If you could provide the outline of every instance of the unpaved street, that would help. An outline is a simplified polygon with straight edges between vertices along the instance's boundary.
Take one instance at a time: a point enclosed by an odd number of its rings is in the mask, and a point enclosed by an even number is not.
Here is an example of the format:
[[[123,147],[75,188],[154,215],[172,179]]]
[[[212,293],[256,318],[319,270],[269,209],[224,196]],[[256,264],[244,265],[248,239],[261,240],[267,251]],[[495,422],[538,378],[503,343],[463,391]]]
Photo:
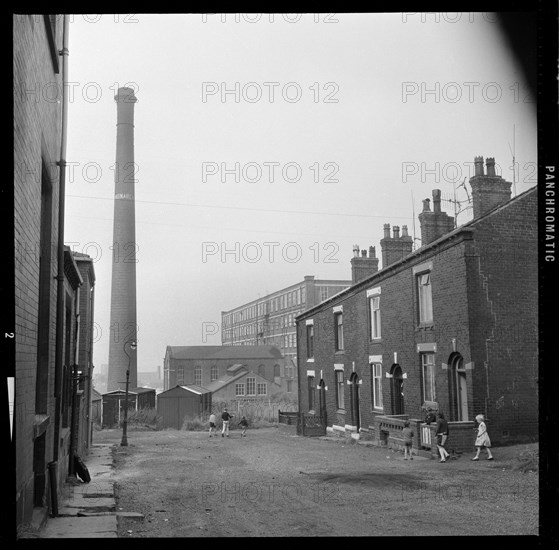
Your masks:
[[[143,513],[144,519],[119,518],[119,537],[208,537],[440,535],[538,534],[538,490],[537,473],[522,473],[516,469],[518,452],[536,445],[494,449],[495,461],[471,462],[468,455],[441,465],[438,461],[416,457],[413,461],[404,461],[401,453],[362,444],[348,444],[343,441],[282,435],[276,427],[249,431],[245,439],[235,430],[230,438],[210,437],[205,432],[165,431],[129,431],[127,447],[119,447],[121,431],[104,430],[94,433],[94,443],[115,443],[115,475],[118,510]]]

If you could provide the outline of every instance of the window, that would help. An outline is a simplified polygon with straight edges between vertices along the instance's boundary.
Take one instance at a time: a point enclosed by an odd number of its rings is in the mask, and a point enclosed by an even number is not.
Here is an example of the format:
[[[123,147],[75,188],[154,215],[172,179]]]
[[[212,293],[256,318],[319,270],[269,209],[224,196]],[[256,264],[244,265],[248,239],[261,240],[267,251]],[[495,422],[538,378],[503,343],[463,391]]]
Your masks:
[[[314,326],[311,324],[306,326],[307,332],[307,358],[313,358],[314,356]]]
[[[307,377],[308,383],[308,395],[309,411],[314,410],[315,406],[315,377],[313,376],[309,376]]]
[[[258,371],[257,371],[259,376],[265,377],[265,366],[262,364],[258,366]]]
[[[196,366],[195,369],[195,375],[194,384],[201,386],[202,382],[202,370],[200,366]]]
[[[344,409],[344,374],[343,370],[335,370],[336,378],[336,405],[338,409]]]
[[[373,407],[376,409],[383,409],[382,388],[382,364],[371,364],[372,397]]]
[[[275,364],[273,368],[273,374],[274,378],[279,378],[280,376],[280,365],[276,364]]]
[[[179,366],[177,369],[177,385],[183,385],[184,383],[184,366]]]
[[[434,354],[421,354],[422,370],[423,396],[424,401],[436,401],[435,390],[435,365]]]
[[[424,273],[417,276],[418,287],[418,296],[419,318],[419,323],[429,323],[433,321],[432,304],[431,282],[430,277],[430,273]]]
[[[343,330],[343,314],[340,312],[335,313],[335,322],[336,350],[339,351],[344,349]]]
[[[258,383],[257,386],[257,391],[258,395],[267,395],[267,384],[265,383]]]
[[[380,297],[376,296],[369,299],[370,309],[370,317],[371,335],[371,339],[377,339],[381,338],[381,326],[380,303]]]
[[[211,367],[211,381],[214,381],[218,379],[218,367],[214,365],[214,366]]]
[[[287,380],[286,383],[286,389],[287,393],[291,393],[292,391],[293,381],[291,380]]]
[[[245,394],[245,384],[243,383],[236,383],[235,388],[235,392],[236,396],[244,396]]]
[[[253,377],[251,377],[246,379],[247,386],[247,390],[246,395],[248,396],[252,396],[256,395],[256,389],[255,385],[257,380]]]
[[[321,302],[326,300],[328,297],[328,287],[324,286],[320,287],[320,300]]]

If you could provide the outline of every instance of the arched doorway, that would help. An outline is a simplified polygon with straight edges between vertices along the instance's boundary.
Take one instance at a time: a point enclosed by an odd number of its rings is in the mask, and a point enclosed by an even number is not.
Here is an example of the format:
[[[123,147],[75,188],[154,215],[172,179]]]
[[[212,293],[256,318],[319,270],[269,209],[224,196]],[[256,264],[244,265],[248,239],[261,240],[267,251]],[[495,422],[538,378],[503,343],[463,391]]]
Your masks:
[[[468,414],[468,401],[467,380],[463,357],[458,353],[451,355],[449,363],[449,368],[450,376],[449,378],[451,407],[453,420],[458,421],[466,421],[469,419]]]
[[[325,392],[326,388],[325,383],[323,379],[321,379],[318,388],[319,405],[318,410],[319,414],[321,417],[323,422],[326,424],[326,396]]]
[[[398,364],[394,364],[391,370],[392,378],[391,390],[392,402],[392,414],[399,415],[404,413],[404,405],[403,382],[402,368]]]
[[[359,379],[358,374],[354,372],[350,377],[350,392],[351,414],[351,418],[352,426],[355,426],[359,433],[360,425],[359,402]]]

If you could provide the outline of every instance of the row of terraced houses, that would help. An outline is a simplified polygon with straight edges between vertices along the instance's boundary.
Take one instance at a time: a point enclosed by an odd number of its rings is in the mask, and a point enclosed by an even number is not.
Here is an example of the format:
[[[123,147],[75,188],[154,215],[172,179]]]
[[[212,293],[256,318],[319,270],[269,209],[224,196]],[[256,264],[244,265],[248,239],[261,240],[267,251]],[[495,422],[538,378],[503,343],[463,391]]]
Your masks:
[[[52,101],[45,91],[48,87],[63,90],[66,68],[68,27],[62,24],[66,18],[59,15],[15,15],[13,21],[14,116],[14,293],[13,298],[15,385],[11,435],[15,450],[15,503],[17,528],[30,523],[40,525],[47,517],[48,512],[55,513],[68,475],[74,472],[73,456],[86,454],[92,438],[91,410],[91,388],[95,274],[91,257],[71,251],[64,243],[64,178],[66,101]]]
[[[448,445],[454,449],[472,450],[474,419],[480,413],[486,417],[493,443],[536,440],[538,436],[538,294],[537,195],[535,187],[511,198],[511,183],[496,175],[494,158],[475,158],[475,175],[470,179],[473,219],[456,228],[454,218],[442,211],[440,190],[433,191],[433,205],[425,198],[419,218],[422,246],[416,250],[406,228],[385,224],[380,271],[374,247],[360,253],[356,246],[352,260],[353,285],[297,316],[299,410],[304,420],[325,425],[328,433],[371,439],[378,443],[398,446],[403,421],[409,419],[416,432],[415,445],[429,447],[432,430],[423,424],[426,407],[442,411],[450,422]]]

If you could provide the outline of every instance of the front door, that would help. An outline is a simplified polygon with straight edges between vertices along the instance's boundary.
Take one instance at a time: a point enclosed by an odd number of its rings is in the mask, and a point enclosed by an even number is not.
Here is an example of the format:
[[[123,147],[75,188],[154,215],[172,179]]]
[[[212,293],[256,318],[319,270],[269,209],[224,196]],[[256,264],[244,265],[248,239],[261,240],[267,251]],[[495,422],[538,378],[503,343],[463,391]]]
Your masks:
[[[462,356],[458,355],[453,362],[452,370],[454,375],[455,389],[457,401],[457,421],[468,421],[468,409],[467,386],[466,372]]]
[[[392,414],[399,415],[404,414],[404,405],[403,382],[402,370],[399,365],[395,365],[392,370]]]
[[[353,373],[350,378],[351,400],[351,405],[352,425],[356,427],[358,433],[359,432],[360,426],[359,401],[359,379],[357,374]]]
[[[325,383],[323,379],[321,379],[318,387],[319,393],[318,391],[319,397],[319,414],[321,417],[323,422],[326,424],[326,402],[325,387]]]

